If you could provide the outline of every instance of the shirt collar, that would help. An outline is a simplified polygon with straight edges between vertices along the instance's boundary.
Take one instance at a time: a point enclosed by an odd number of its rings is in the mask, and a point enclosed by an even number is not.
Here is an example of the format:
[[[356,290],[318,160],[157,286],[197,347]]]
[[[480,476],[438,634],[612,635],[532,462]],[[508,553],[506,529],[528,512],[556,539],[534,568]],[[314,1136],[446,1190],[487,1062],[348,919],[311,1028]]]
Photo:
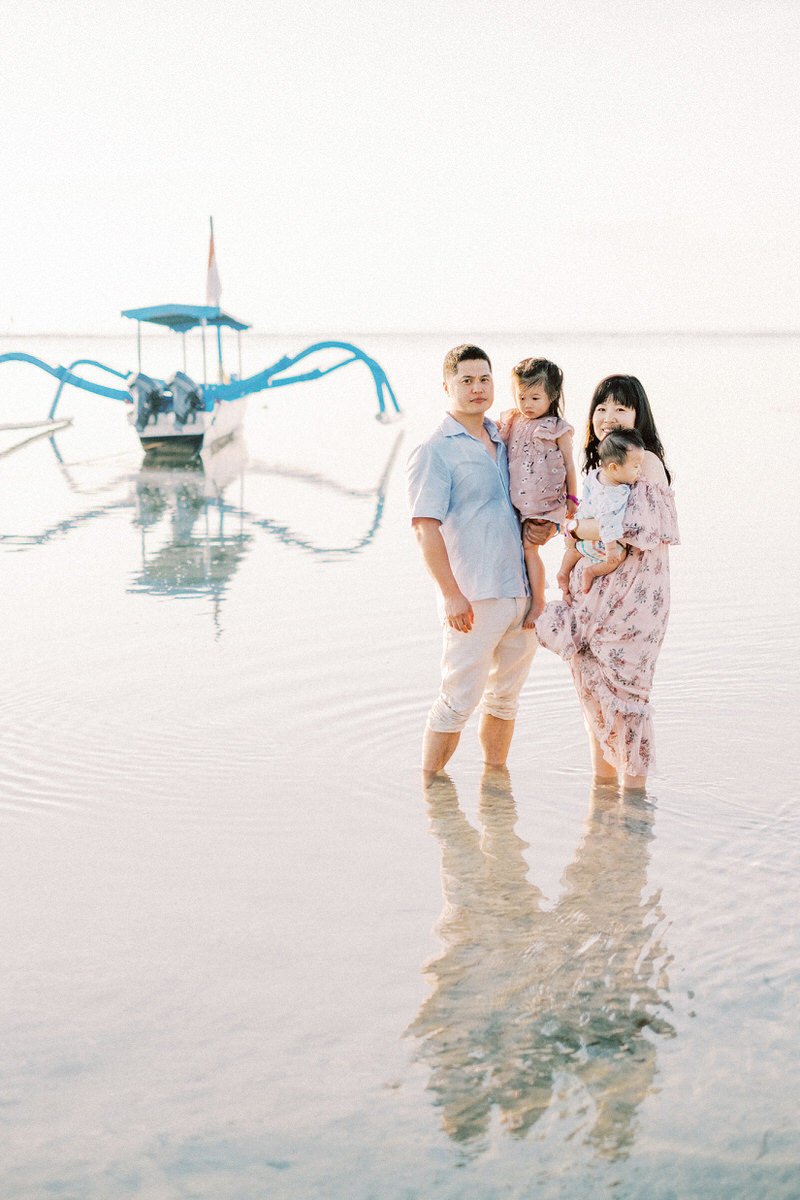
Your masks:
[[[472,437],[465,427],[448,413],[446,413],[441,425],[441,430],[445,436],[457,436],[461,434]],[[489,416],[484,416],[483,423],[485,428],[493,442],[500,443],[501,441],[496,423]]]

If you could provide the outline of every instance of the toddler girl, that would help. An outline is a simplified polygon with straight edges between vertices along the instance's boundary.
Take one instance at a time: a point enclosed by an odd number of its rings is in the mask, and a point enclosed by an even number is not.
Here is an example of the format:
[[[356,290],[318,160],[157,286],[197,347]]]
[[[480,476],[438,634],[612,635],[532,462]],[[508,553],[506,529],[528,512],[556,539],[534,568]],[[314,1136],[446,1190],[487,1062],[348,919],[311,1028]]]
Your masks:
[[[572,440],[574,429],[561,415],[563,396],[563,371],[544,357],[521,360],[512,370],[512,385],[515,408],[500,414],[499,431],[508,451],[511,499],[523,522],[523,547],[532,599],[523,627],[531,628],[545,605],[545,569],[539,554],[540,546],[525,539],[525,528],[529,523],[548,528],[543,542],[549,539],[557,526],[573,515],[577,507],[577,478],[573,459]]]

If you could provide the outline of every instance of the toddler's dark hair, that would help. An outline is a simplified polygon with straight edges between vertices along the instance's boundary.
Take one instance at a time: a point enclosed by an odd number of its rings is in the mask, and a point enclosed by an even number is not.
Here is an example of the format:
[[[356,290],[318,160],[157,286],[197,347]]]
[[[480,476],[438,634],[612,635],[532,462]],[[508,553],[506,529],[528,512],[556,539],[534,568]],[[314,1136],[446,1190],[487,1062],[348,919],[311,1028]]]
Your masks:
[[[512,380],[516,380],[525,388],[541,383],[544,387],[551,403],[546,415],[551,416],[558,416],[562,415],[563,392],[563,372],[556,364],[544,358],[528,358],[520,361],[512,370]]]
[[[597,451],[600,467],[606,467],[611,463],[615,463],[621,466],[625,463],[629,450],[633,448],[646,449],[643,437],[636,429],[617,428],[611,430],[598,444]]]

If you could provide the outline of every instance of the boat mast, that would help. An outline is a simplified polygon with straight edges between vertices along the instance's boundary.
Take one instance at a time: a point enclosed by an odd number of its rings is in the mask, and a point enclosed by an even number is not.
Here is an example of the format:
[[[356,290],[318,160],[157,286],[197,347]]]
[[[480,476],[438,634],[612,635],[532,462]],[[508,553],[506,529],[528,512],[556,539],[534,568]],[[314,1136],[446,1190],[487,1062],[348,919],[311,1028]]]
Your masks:
[[[213,216],[209,217],[210,225],[210,238],[206,302],[208,306],[217,308],[219,314],[221,299],[221,287],[215,252],[213,221]],[[217,321],[218,369],[218,382],[222,383],[224,379],[221,333],[221,324]]]

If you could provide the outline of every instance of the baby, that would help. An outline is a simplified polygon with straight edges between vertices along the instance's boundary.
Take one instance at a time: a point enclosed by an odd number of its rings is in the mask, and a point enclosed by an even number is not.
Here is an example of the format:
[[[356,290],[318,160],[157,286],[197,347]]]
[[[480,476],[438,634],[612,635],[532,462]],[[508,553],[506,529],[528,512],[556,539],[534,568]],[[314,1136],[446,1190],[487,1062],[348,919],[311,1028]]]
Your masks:
[[[599,541],[581,540],[568,545],[557,577],[565,602],[570,603],[569,581],[573,567],[584,557],[581,586],[584,593],[588,592],[594,579],[611,573],[623,560],[627,551],[621,543],[625,513],[631,486],[639,477],[644,460],[645,449],[641,435],[634,429],[617,428],[610,431],[597,447],[600,466],[587,474],[584,486],[584,494],[576,513],[577,520],[595,518],[599,527]],[[574,527],[575,522],[567,522],[567,528]]]

